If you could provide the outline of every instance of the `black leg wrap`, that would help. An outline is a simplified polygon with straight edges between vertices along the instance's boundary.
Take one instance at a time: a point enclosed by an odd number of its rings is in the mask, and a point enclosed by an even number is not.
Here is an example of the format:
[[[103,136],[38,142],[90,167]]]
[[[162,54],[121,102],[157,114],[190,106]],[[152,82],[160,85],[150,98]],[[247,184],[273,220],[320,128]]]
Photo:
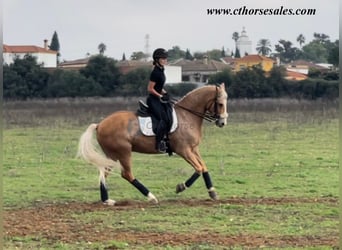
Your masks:
[[[203,176],[206,186],[208,190],[212,188],[213,187],[210,176],[208,172],[205,172],[204,171]]]
[[[196,172],[185,182],[186,187],[189,187],[199,178],[200,174]]]
[[[210,176],[208,172],[204,172],[203,175],[203,176],[206,186],[207,187],[210,198],[214,200],[218,200],[218,197],[216,192],[211,181],[211,180]]]
[[[149,192],[149,190],[141,183],[136,179],[135,179],[130,183],[139,190],[143,195],[147,196]]]
[[[106,202],[104,201],[108,200],[108,192],[105,186],[101,181],[100,183],[100,188],[101,198],[102,202]]]

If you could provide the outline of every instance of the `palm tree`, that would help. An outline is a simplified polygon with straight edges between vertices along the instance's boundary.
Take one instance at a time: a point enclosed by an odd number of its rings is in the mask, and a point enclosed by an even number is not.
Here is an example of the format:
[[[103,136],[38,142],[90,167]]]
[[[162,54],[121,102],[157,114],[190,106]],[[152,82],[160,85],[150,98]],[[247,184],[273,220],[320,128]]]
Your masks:
[[[239,33],[238,32],[234,32],[232,35],[232,38],[235,42],[235,51],[237,51],[237,41],[239,38]]]
[[[239,37],[239,33],[238,32],[234,32],[232,35],[232,38],[236,43]]]
[[[299,43],[301,48],[302,48],[302,44],[306,43],[305,42],[305,38],[303,34],[300,34],[297,38],[297,42]]]
[[[271,47],[271,44],[269,40],[267,39],[260,39],[257,44],[256,51],[257,49],[258,53],[263,55],[264,56],[268,55],[272,50],[270,47]]]
[[[99,53],[102,55],[103,55],[105,50],[106,50],[106,45],[104,43],[100,43],[98,46]]]
[[[315,32],[313,36],[314,36],[314,40],[320,42],[318,43],[322,43],[322,44],[326,42],[329,38],[329,36],[323,33],[317,33]]]

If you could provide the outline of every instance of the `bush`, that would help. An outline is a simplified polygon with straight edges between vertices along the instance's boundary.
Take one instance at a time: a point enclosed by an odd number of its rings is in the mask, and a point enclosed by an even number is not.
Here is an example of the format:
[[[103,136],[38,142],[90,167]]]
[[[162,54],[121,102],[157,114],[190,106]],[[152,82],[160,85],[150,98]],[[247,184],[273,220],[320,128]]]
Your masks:
[[[101,96],[110,96],[114,94],[116,89],[120,82],[119,80],[120,76],[119,70],[116,66],[116,61],[108,57],[101,55],[96,55],[91,58],[88,63],[86,67],[80,70],[80,73],[88,79],[92,78],[91,79],[101,85],[102,89]]]
[[[3,79],[4,97],[9,98],[24,99],[36,97],[47,97],[45,92],[48,78],[49,78],[49,74],[45,71],[38,65],[35,57],[27,55],[22,59],[16,58],[12,65],[3,65]]]
[[[53,72],[50,77],[48,82],[47,91],[47,97],[65,97],[88,96],[99,96],[103,93],[103,89],[101,85],[96,82],[91,78],[87,78],[82,75],[77,71],[67,71],[59,69]]]
[[[115,95],[126,96],[146,96],[147,94],[147,86],[148,84],[151,71],[150,67],[146,67],[148,68],[139,68],[133,71],[132,71],[125,75],[122,75],[120,79],[120,86],[117,90],[115,94]]]

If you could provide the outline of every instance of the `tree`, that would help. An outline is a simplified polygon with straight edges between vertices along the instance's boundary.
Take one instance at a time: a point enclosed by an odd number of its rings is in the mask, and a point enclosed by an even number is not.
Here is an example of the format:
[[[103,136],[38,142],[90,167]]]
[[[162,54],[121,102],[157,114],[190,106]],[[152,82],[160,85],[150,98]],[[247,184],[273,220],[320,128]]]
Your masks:
[[[319,33],[314,33],[314,38],[311,42],[302,47],[303,52],[303,56],[305,59],[313,61],[317,63],[324,63],[328,62],[333,64],[336,66],[339,64],[338,59],[338,40],[334,42],[329,41],[329,36]]]
[[[116,62],[114,59],[104,56],[100,54],[90,58],[88,63],[86,67],[80,70],[80,73],[87,78],[91,78],[101,85],[103,92],[100,94],[104,96],[109,96],[113,95],[115,90],[120,84],[120,79],[119,81],[120,73],[116,66]]]
[[[126,57],[124,52],[123,54],[121,62],[122,61],[126,61]]]
[[[304,58],[311,61],[318,63],[323,63],[327,62],[328,54],[328,52],[324,45],[320,41],[316,40],[313,40],[302,48],[304,54]]]
[[[54,31],[51,41],[50,46],[49,45],[50,50],[58,51],[57,52],[57,65],[59,64],[60,60],[60,55],[61,57],[60,50],[60,45],[57,33],[58,32]]]
[[[234,40],[235,44],[235,58],[238,50],[237,45],[237,41],[239,38],[239,33],[235,31],[232,35],[232,39]],[[237,53],[239,53],[239,57],[237,58],[240,58],[240,52]]]
[[[290,62],[290,61],[298,59],[301,55],[301,54],[298,48],[292,47],[292,42],[281,39],[280,41],[279,39],[279,44],[275,45],[275,49],[279,54],[281,62],[282,61],[286,63]]]
[[[173,46],[171,50],[170,48],[168,51],[168,59],[171,60],[169,61],[178,59],[182,58],[185,58],[186,52],[183,50],[178,46]]]
[[[141,60],[145,58],[145,56],[144,52],[140,51],[136,52],[133,52],[130,58],[132,59],[130,60]]]
[[[151,71],[150,67],[149,66],[145,67],[139,68],[128,73],[127,74],[122,76],[121,80],[120,91],[119,89],[121,95],[134,95],[143,96],[147,95],[147,86],[149,79]]]
[[[222,58],[222,51],[218,49],[214,49],[209,51],[208,50],[207,54],[210,59],[217,60],[217,61],[220,60],[221,56]]]
[[[185,59],[188,60],[193,60],[194,58],[191,54],[189,49],[187,49],[185,55]]]
[[[101,87],[99,83],[95,82],[92,78],[87,78],[81,74],[77,71],[73,71],[57,69],[51,75],[48,82],[47,91],[47,97],[66,97],[89,96],[99,96],[103,92]]]
[[[205,55],[206,56],[208,55],[204,52],[195,52],[194,54],[194,58],[198,60],[203,59],[204,59]]]
[[[235,41],[235,45],[236,43],[239,38],[239,33],[238,32],[234,32],[232,35],[232,39]]]
[[[4,97],[25,99],[35,97],[46,97],[46,92],[45,94],[49,74],[44,70],[41,67],[37,62],[36,58],[30,55],[25,55],[24,59],[15,58],[13,63],[10,65],[5,65],[4,68],[3,79]]]
[[[314,41],[318,41],[316,42],[321,43],[323,44],[329,40],[329,36],[323,33],[317,33],[315,32],[313,36],[314,36]]]
[[[228,88],[229,88],[233,81],[233,74],[229,68],[225,68],[227,69],[223,69],[222,71],[212,75],[209,77],[208,82],[210,84],[215,84],[224,82],[227,89]]]
[[[223,45],[221,52],[221,58],[225,57],[226,56],[226,52],[224,47]]]
[[[257,98],[268,97],[272,95],[271,91],[272,92],[267,83],[267,80],[265,76],[265,73],[260,66],[253,66],[253,67],[245,69],[240,71],[235,74],[234,80],[230,87],[230,92],[232,96],[240,98]]]
[[[328,58],[327,57],[328,63],[334,64],[332,65],[337,66],[339,65],[339,40],[336,40],[332,45],[332,46],[329,51]]]
[[[238,48],[236,48],[234,57],[237,58],[241,58],[240,52]]]
[[[11,66],[7,65],[3,65],[3,92],[4,98],[19,98],[24,99],[26,98],[28,94],[28,90],[25,81],[16,71],[12,70]]]
[[[99,54],[103,55],[106,49],[106,45],[104,43],[100,43],[98,46]]]
[[[301,48],[302,48],[302,44],[306,43],[305,42],[305,38],[303,34],[300,34],[297,38],[297,42],[299,43],[300,47]]]
[[[270,47],[271,45],[270,41],[267,39],[260,39],[258,42],[256,49],[259,52],[257,53],[264,55],[262,56],[266,56],[272,51]]]
[[[286,68],[281,66],[274,66],[271,70],[267,79],[268,85],[271,89],[272,87],[273,96],[271,97],[278,97],[283,96],[288,93],[285,93],[284,91],[284,87],[286,83],[285,77],[286,75]]]

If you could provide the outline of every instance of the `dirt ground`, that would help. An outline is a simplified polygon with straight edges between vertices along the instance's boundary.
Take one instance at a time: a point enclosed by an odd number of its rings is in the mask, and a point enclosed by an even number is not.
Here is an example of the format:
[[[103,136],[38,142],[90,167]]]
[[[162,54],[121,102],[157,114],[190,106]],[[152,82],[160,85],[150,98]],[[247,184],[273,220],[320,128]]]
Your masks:
[[[4,233],[5,237],[22,237],[35,235],[46,239],[51,242],[62,242],[66,243],[85,242],[102,242],[113,240],[113,235],[115,235],[115,240],[129,243],[131,246],[145,244],[149,243],[158,246],[177,246],[199,244],[215,244],[223,246],[242,246],[250,248],[267,247],[282,247],[286,246],[290,247],[317,246],[329,246],[337,248],[339,241],[339,234],[322,237],[312,236],[278,236],[266,237],[262,235],[252,235],[244,234],[236,236],[228,236],[220,234],[210,233],[198,233],[194,232],[190,234],[174,233],[164,233],[138,232],[122,231],[111,228],[106,228],[100,231],[95,231],[93,226],[77,220],[70,216],[74,213],[78,213],[95,211],[132,209],[148,207],[152,205],[145,202],[126,201],[122,201],[111,207],[106,206],[101,203],[75,203],[53,204],[41,204],[35,207],[20,209],[8,209],[4,211]],[[326,203],[337,204],[338,200],[334,198],[308,199],[293,199],[289,198],[277,199],[266,198],[258,199],[231,198],[233,199],[220,200],[220,203],[231,204],[242,204],[246,205],[261,204],[282,204],[289,203],[293,204],[300,203]],[[163,201],[163,204],[175,205],[175,202],[183,206],[213,206],[212,201],[206,200],[182,200],[180,201]]]

